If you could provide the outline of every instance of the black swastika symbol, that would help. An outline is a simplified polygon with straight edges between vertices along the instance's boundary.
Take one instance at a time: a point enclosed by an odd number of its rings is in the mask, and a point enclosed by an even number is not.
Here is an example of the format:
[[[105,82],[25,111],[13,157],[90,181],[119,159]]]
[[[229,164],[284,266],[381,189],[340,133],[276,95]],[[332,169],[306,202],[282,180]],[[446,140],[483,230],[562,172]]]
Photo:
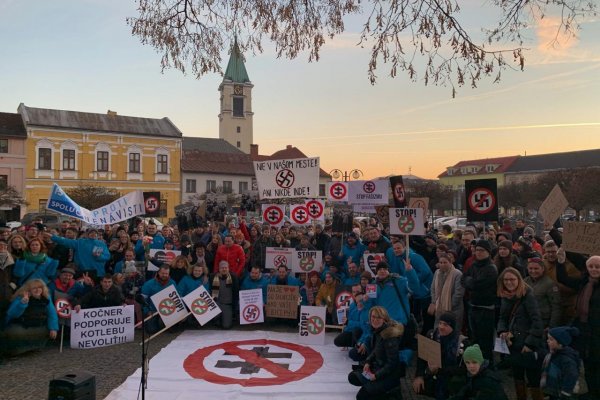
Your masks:
[[[291,170],[287,169],[283,169],[276,174],[275,180],[278,186],[282,187],[283,188],[288,188],[292,186],[294,182],[295,178],[294,174]]]
[[[260,372],[260,367],[252,363],[245,361],[218,360],[214,367],[219,368],[240,368],[240,374],[254,374]],[[269,353],[269,347],[254,347],[251,351],[255,352],[258,356],[258,357],[267,359],[276,358],[281,358],[292,359],[292,353]],[[283,364],[277,363],[284,368],[289,369],[289,364]],[[232,355],[226,351],[224,354],[226,356]]]

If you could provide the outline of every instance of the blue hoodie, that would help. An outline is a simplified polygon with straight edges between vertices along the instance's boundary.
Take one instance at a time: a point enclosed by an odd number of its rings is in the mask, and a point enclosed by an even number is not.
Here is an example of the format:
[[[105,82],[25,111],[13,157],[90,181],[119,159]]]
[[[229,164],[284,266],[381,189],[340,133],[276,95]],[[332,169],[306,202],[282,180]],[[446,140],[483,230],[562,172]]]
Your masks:
[[[416,292],[413,291],[414,299],[421,299],[430,296],[430,290],[433,280],[433,274],[428,264],[422,256],[410,249],[409,254],[410,263],[417,274],[420,285],[420,289]],[[385,254],[387,260],[390,266],[390,273],[394,273],[405,277],[405,252],[400,256],[396,256],[394,253],[393,248],[389,248]]]
[[[74,250],[74,260],[80,272],[83,272],[92,270],[96,271],[99,278],[104,276],[105,272],[105,263],[112,257],[104,241],[96,239],[83,238],[77,239],[69,239],[54,235],[53,234],[52,239],[53,242]],[[95,248],[101,249],[100,255],[96,256],[93,254]]]

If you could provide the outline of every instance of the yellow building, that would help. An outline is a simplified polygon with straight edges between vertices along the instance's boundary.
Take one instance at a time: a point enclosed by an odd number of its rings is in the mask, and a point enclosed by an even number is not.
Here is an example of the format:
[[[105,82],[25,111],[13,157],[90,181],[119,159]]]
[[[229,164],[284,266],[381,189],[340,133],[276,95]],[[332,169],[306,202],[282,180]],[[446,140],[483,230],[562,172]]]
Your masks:
[[[438,176],[441,184],[452,187],[454,189],[465,189],[465,180],[486,179],[496,179],[498,187],[505,185],[505,173],[510,166],[517,160],[518,156],[510,156],[508,157],[503,157],[484,159],[462,161],[446,169],[443,173]]]
[[[27,130],[26,153],[26,184],[25,197],[29,204],[27,212],[43,210],[54,182],[66,190],[81,185],[94,185],[116,189],[123,195],[134,190],[161,192],[161,217],[171,218],[175,216],[174,207],[180,203],[180,167],[182,140],[182,132],[167,118],[158,119],[121,116],[112,111],[102,114],[28,107],[21,103],[17,111],[22,117]]]

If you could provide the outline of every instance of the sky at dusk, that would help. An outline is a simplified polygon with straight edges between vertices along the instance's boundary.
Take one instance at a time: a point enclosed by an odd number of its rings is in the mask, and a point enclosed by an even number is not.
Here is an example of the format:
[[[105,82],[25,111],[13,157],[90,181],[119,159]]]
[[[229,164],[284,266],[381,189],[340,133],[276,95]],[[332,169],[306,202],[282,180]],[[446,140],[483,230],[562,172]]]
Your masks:
[[[504,71],[501,83],[481,82],[478,88],[461,87],[453,100],[450,87],[424,86],[423,81],[412,82],[401,72],[392,80],[386,66],[380,62],[377,84],[370,85],[367,75],[369,50],[357,48],[361,19],[355,16],[347,21],[348,31],[325,45],[318,63],[307,63],[307,53],[295,60],[277,59],[272,46],[266,44],[264,54],[246,55],[246,68],[253,84],[254,140],[262,154],[270,154],[290,144],[296,146],[309,156],[320,156],[322,169],[362,169],[366,178],[411,172],[420,177],[433,178],[460,160],[600,148],[600,19],[585,20],[578,36],[553,47],[548,45],[556,30],[557,20],[550,15],[525,32],[527,50],[525,71]],[[135,2],[127,0],[90,0],[32,1],[0,0],[0,112],[16,112],[19,102],[34,107],[103,113],[110,109],[122,115],[157,118],[168,117],[187,136],[218,137],[219,91],[220,75],[206,75],[199,80],[175,70],[161,71],[159,54],[130,33],[124,18],[136,16]],[[465,25],[477,33],[483,21],[494,20],[485,2],[470,1],[463,11]],[[224,49],[222,66],[226,66],[228,55]]]

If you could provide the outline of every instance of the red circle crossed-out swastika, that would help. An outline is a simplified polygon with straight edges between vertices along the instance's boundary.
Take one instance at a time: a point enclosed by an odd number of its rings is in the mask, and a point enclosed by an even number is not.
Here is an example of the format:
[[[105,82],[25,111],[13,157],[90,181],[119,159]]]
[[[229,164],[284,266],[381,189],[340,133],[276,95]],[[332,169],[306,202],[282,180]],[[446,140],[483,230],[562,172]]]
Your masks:
[[[469,205],[470,209],[476,213],[481,214],[486,214],[490,212],[494,207],[496,202],[495,197],[492,191],[486,188],[479,188],[472,191],[469,196]]]
[[[275,178],[276,184],[282,188],[287,188],[291,187],[294,183],[295,179],[295,175],[294,174],[291,170],[287,169],[283,169],[283,170],[278,171]]]
[[[154,196],[150,196],[145,199],[145,209],[147,213],[151,213],[157,211],[160,203],[158,199]]]
[[[260,312],[259,308],[255,305],[253,304],[249,304],[244,308],[242,313],[244,320],[251,323],[256,321],[258,320],[260,316]]]
[[[170,315],[174,313],[176,309],[175,303],[170,299],[163,299],[159,304],[158,310],[160,314],[166,316]]]
[[[70,303],[66,298],[56,299],[55,306],[56,310],[59,317],[64,318],[71,318],[71,305]]]
[[[280,385],[303,379],[313,374],[320,369],[323,364],[323,358],[318,352],[309,347],[291,343],[274,340],[259,339],[255,340],[233,341],[202,348],[193,353],[184,360],[183,367],[190,376],[196,379],[202,379],[215,384],[238,384],[245,387]],[[245,361],[267,371],[275,377],[259,378],[250,376],[249,378],[234,378],[220,375],[206,369],[204,365],[205,359],[217,350],[236,356]],[[241,349],[244,345],[273,346],[299,353],[304,359],[302,366],[295,371],[291,371],[276,363],[266,358],[262,358],[252,350]]]
[[[273,262],[275,267],[277,268],[280,266],[287,266],[287,257],[283,255],[277,255],[276,257],[275,255]]]
[[[376,187],[375,183],[371,181],[366,181],[363,185],[363,190],[367,193],[371,193],[375,191]]]
[[[201,315],[208,311],[209,305],[203,299],[199,298],[197,298],[192,302],[191,306],[191,310],[194,314],[199,315]]]
[[[345,197],[347,193],[347,190],[345,185],[341,183],[333,183],[330,188],[330,192],[331,198],[336,199],[334,200],[339,200]]]

